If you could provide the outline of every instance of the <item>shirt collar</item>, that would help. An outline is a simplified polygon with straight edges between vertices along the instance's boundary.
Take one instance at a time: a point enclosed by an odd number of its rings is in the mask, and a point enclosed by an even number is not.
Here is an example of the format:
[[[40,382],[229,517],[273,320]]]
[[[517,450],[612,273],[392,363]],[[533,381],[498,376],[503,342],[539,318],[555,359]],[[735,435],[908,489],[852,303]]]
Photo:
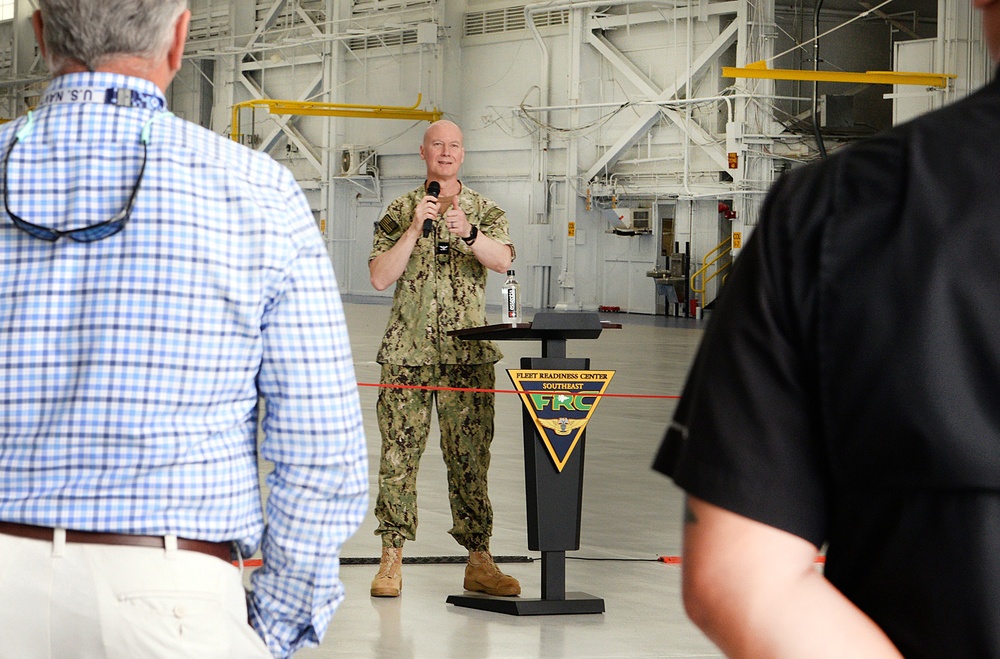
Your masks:
[[[151,81],[141,78],[106,72],[82,72],[62,75],[53,79],[42,94],[39,106],[61,103],[103,103],[125,107],[134,107],[158,110],[166,109],[166,100],[160,89]]]

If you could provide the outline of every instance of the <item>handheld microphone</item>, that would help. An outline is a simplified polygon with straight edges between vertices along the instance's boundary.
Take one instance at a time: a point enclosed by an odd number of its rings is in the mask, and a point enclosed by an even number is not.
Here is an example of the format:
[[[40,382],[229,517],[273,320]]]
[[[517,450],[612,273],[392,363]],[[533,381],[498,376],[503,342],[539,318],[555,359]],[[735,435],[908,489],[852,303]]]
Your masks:
[[[427,187],[427,193],[437,199],[441,190],[440,183],[436,181],[431,181]],[[433,222],[432,218],[425,218],[423,226],[423,237],[428,237],[431,233],[433,229]]]

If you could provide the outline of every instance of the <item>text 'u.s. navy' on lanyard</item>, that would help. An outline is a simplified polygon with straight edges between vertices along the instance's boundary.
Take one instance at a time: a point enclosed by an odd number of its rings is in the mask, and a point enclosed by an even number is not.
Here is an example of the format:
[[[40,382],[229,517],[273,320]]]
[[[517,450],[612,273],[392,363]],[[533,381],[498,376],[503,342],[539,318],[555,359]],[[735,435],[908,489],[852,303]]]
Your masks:
[[[166,109],[166,102],[162,97],[154,93],[141,92],[125,87],[88,87],[71,87],[49,91],[42,95],[39,105],[45,105],[63,103],[93,103],[106,104],[124,107],[142,108],[160,111]]]

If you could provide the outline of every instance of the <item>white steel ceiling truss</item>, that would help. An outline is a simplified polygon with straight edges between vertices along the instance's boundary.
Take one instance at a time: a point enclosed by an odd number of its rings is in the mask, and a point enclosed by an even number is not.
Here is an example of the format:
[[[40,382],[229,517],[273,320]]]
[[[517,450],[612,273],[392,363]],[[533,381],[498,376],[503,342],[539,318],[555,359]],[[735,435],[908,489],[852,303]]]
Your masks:
[[[641,93],[659,103],[667,103],[688,87],[693,79],[736,41],[738,23],[733,22],[695,59],[690,68],[664,89],[659,89],[630,61],[617,49],[601,35],[589,28],[586,33],[586,39],[605,59],[637,87]],[[639,117],[587,171],[582,179],[589,182],[615,164],[629,148],[645,135],[663,115],[676,124],[688,137],[691,141],[705,151],[714,163],[723,171],[728,167],[726,154],[713,137],[695,123],[686,121],[682,114],[668,107],[650,105],[637,108]]]
[[[274,47],[264,41],[267,32],[287,10],[293,11],[297,20],[296,27],[305,31],[314,38],[322,38],[324,34],[322,26],[294,0],[275,0],[260,18],[256,31],[236,57],[238,62],[236,69],[237,81],[254,99],[271,98],[287,98],[287,93],[269,95],[263,74],[259,84],[248,75],[255,71],[263,73],[264,69],[279,68],[274,65],[265,65],[253,58],[246,61],[248,56],[261,49]],[[283,136],[298,149],[299,154],[315,169],[317,177],[321,180],[326,177],[328,169],[323,152],[308,141],[294,124],[300,118],[292,115],[270,117],[276,126],[254,147],[261,151],[267,151],[274,147],[279,138]],[[294,99],[299,101],[314,100],[324,89],[325,67],[320,66],[320,71],[304,85]],[[287,62],[289,68],[294,66],[294,62]],[[293,42],[288,47],[298,45]],[[317,63],[314,57],[311,63]]]

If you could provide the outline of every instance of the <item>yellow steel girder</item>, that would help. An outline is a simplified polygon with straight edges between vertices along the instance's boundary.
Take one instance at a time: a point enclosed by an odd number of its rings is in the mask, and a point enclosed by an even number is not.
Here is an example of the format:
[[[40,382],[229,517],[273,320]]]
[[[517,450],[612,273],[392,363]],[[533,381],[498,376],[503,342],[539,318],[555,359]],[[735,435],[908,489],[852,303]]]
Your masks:
[[[232,124],[231,139],[239,142],[242,136],[240,129],[240,110],[245,108],[258,109],[267,109],[271,114],[288,115],[335,116],[357,118],[392,119],[438,121],[442,116],[442,112],[436,109],[430,111],[417,109],[421,103],[422,95],[418,95],[416,103],[412,106],[386,106],[355,104],[343,104],[273,99],[255,99],[238,103],[232,106]]]
[[[949,74],[879,71],[857,72],[846,72],[778,69],[769,69],[763,60],[743,67],[722,67],[722,77],[807,81],[843,83],[910,85],[945,88],[949,78],[955,78],[956,74]]]

